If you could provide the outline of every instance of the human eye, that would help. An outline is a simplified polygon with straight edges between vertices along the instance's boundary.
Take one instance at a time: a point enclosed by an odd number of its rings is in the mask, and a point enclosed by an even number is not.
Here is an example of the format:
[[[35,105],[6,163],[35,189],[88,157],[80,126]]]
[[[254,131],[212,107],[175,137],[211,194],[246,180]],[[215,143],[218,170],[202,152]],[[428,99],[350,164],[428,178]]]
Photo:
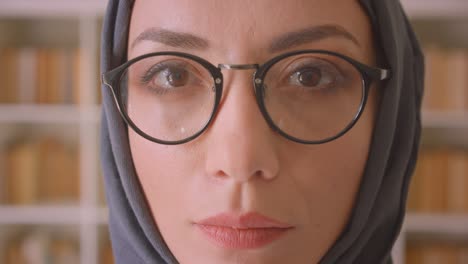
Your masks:
[[[140,85],[144,86],[149,90],[159,95],[162,95],[167,93],[190,88],[201,84],[202,82],[196,69],[187,62],[171,60],[155,63],[144,70],[139,78]]]
[[[339,67],[339,66],[328,60],[319,58],[304,58],[290,64],[287,70],[286,81],[289,87],[296,87],[306,91],[311,91],[330,92],[339,87],[343,81],[345,76],[343,72]]]

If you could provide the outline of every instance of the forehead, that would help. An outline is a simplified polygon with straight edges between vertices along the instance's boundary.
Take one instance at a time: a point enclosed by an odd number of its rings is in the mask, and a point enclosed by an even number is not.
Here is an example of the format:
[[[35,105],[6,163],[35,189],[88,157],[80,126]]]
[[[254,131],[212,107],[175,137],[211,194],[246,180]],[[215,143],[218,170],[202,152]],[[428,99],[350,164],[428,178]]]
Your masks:
[[[363,51],[370,50],[372,45],[370,25],[367,17],[357,0],[293,0],[283,1],[261,0],[242,0],[230,1],[208,0],[136,0],[132,14],[129,41],[135,40],[139,34],[151,27],[156,27],[168,30],[192,34],[208,40],[210,44],[210,52],[235,54],[237,52],[245,53],[247,51],[254,53],[264,49],[268,44],[270,40],[282,34],[318,25],[337,25],[349,32],[358,40]],[[336,41],[347,42],[342,39]]]

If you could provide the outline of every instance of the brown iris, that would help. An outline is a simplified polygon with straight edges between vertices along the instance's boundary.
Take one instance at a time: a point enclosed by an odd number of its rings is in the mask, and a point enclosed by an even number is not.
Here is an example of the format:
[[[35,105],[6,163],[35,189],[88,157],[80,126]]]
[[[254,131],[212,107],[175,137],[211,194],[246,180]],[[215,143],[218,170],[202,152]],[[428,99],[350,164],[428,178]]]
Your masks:
[[[322,77],[321,71],[315,68],[310,68],[306,70],[298,73],[299,76],[298,77],[300,83],[305,86],[312,87],[316,86],[319,84]]]
[[[186,70],[182,69],[173,69],[171,72],[167,73],[166,78],[167,82],[172,86],[177,87],[186,85],[188,81],[189,75],[189,74]]]

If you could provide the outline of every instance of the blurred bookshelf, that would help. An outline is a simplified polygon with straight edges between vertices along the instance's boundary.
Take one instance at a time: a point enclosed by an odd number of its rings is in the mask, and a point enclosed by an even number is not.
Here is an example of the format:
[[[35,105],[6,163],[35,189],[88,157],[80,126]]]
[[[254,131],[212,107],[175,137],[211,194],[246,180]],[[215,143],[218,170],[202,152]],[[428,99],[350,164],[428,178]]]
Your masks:
[[[407,215],[393,253],[395,263],[407,264],[428,263],[450,263],[457,264],[468,263],[468,65],[468,1],[463,0],[440,1],[436,0],[404,0],[402,2],[410,17],[411,22],[414,27],[423,47],[426,59],[425,89],[422,120],[423,124],[423,135],[417,167],[411,183],[407,206]]]
[[[99,147],[100,98],[99,71],[99,52],[100,32],[106,1],[37,0],[31,1],[5,0],[0,2],[0,84],[2,91],[0,95],[0,263],[63,263],[80,264],[112,263],[109,239],[106,229],[107,215],[100,182]]]
[[[0,65],[11,65],[1,70],[0,81],[0,187],[0,221],[0,263],[29,263],[25,252],[30,251],[39,259],[49,258],[49,263],[78,263],[82,264],[113,263],[107,230],[107,211],[103,195],[98,153],[99,137],[100,104],[98,67],[100,32],[106,0],[1,0],[0,8]],[[426,82],[428,83],[423,112],[423,141],[420,161],[410,189],[407,216],[393,253],[396,264],[437,263],[468,263],[468,136],[468,24],[468,0],[402,0],[403,4],[423,44],[428,63]]]

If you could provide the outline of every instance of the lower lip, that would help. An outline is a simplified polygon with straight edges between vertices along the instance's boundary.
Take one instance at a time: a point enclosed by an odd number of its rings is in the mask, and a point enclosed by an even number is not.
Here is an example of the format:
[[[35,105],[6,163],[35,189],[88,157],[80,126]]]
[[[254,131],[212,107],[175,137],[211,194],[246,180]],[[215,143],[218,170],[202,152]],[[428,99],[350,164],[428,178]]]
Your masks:
[[[204,225],[197,225],[200,230],[207,236],[209,240],[222,247],[232,249],[250,249],[259,248],[271,243],[285,234],[291,228],[263,228],[241,229],[236,229],[228,227]]]

